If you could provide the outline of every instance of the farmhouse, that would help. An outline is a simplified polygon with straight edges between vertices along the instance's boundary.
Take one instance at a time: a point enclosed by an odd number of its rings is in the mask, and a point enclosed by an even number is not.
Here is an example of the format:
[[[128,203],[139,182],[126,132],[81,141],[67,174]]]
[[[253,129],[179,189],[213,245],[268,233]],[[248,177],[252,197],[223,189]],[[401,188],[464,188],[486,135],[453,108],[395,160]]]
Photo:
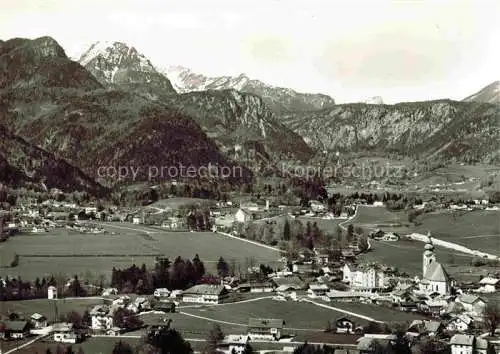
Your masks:
[[[240,208],[235,214],[234,217],[234,221],[237,222],[241,223],[245,223],[253,219],[252,218],[252,217],[250,213],[249,213],[245,210]]]
[[[299,277],[295,276],[287,276],[285,277],[276,277],[272,279],[272,282],[277,286],[276,291],[301,290],[305,289],[306,285],[305,284]]]
[[[0,330],[0,339],[23,339],[29,335],[30,326],[28,321],[4,321],[4,326]]]
[[[464,332],[470,329],[470,328],[472,324],[472,318],[464,314],[455,317],[449,321],[446,327],[447,330],[453,332]]]
[[[469,313],[473,315],[480,315],[483,313],[486,306],[486,301],[484,300],[480,297],[475,295],[463,294],[459,296],[458,296],[455,301],[459,303],[463,306],[465,312]]]
[[[350,319],[343,317],[338,319],[337,319],[335,323],[337,331],[337,333],[353,333],[354,331],[354,324]]]
[[[239,292],[264,293],[273,292],[275,289],[274,284],[271,282],[249,282],[247,283],[241,284],[235,289]]]
[[[441,322],[437,321],[427,320],[414,320],[410,325],[408,329],[409,334],[414,335],[426,334],[429,336],[434,336],[442,333],[444,326]]]
[[[265,339],[263,340],[270,339],[278,340],[281,338],[283,330],[285,324],[284,320],[280,319],[266,319],[250,318],[248,324],[248,335],[252,340]]]
[[[486,278],[481,279],[479,283],[480,283],[481,287],[479,290],[482,292],[487,293],[491,293],[496,291],[500,289],[500,282],[498,278],[488,277],[484,277]]]
[[[91,319],[91,328],[95,330],[107,330],[113,328],[113,315],[111,310],[109,306],[105,305],[97,305],[90,311]]]
[[[312,200],[310,203],[310,205],[311,211],[316,212],[323,212],[325,209],[325,205],[319,201],[315,200]]]
[[[455,334],[450,340],[451,354],[486,354],[489,346],[487,340],[480,338],[476,338],[472,335],[462,334]]]
[[[326,296],[327,292],[329,291],[329,287],[325,284],[314,284],[314,283],[309,285],[308,294],[308,296],[313,298],[317,297]]]
[[[225,287],[220,285],[216,285],[200,284],[201,285],[196,285],[184,291],[182,298],[182,301],[186,302],[197,303],[210,303],[217,304],[221,303],[228,293]]]
[[[34,329],[38,329],[47,327],[47,320],[45,316],[38,313],[34,313],[30,318],[30,320],[31,324]]]
[[[73,329],[73,324],[69,323],[57,323],[52,326],[53,332],[53,338],[55,342],[72,344],[76,344],[82,340],[82,336],[78,332]]]
[[[253,211],[259,211],[259,207],[257,203],[251,202],[241,202],[240,205],[240,209],[244,210]]]

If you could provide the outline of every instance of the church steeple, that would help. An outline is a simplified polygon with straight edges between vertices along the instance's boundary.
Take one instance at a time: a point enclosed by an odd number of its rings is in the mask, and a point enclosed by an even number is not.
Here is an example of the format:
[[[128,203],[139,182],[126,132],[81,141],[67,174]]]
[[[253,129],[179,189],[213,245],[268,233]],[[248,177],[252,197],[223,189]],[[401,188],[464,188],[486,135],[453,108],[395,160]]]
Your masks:
[[[425,245],[424,247],[425,249],[423,253],[422,275],[424,277],[426,276],[426,272],[428,268],[432,263],[436,261],[436,257],[434,251],[434,245],[433,245],[431,237],[430,232],[427,233],[428,240]]]

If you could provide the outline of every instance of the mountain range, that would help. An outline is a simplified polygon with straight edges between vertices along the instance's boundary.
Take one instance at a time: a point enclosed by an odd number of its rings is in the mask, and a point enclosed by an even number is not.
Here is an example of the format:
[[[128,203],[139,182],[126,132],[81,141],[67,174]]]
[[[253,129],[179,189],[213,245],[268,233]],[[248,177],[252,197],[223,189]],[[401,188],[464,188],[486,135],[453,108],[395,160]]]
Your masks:
[[[335,105],[334,99],[327,95],[323,94],[299,93],[288,88],[278,87],[266,84],[258,80],[252,80],[246,74],[241,74],[235,77],[228,76],[216,77],[208,77],[201,74],[194,73],[190,69],[179,66],[169,66],[161,70],[171,81],[178,93],[182,93],[211,90],[224,90],[231,89],[245,93],[254,94],[260,96],[269,108],[277,113],[292,111],[304,111],[320,109]]]
[[[132,167],[140,172],[133,178],[148,179],[147,167],[213,165],[243,167],[245,180],[258,170],[250,171],[248,157],[256,152],[259,159],[272,163],[290,159],[306,162],[319,150],[366,151],[381,155],[393,152],[416,158],[438,158],[445,162],[451,161],[494,163],[500,161],[498,113],[498,81],[461,102],[446,100],[383,105],[378,96],[363,103],[337,105],[328,95],[298,93],[290,89],[274,87],[241,75],[237,77],[208,78],[181,67],[161,69],[132,47],[120,42],[96,43],[83,53],[78,62],[69,59],[61,46],[51,37],[41,37],[33,40],[18,38],[0,42],[0,121],[4,142],[0,147],[0,163],[4,168],[0,181],[31,183],[46,183],[65,190],[73,188],[101,193],[105,188],[93,180],[112,185],[117,180],[99,176],[99,167]],[[51,166],[50,170],[69,169],[68,179],[51,177],[49,169],[39,167],[33,175],[32,166]]]

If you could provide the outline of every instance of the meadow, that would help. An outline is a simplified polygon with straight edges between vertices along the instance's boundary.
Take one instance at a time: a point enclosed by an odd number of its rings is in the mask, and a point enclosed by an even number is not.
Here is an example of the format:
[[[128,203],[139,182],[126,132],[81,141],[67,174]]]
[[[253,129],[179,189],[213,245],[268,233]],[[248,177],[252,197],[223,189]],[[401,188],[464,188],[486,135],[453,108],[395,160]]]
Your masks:
[[[447,241],[456,243],[470,248],[479,250],[498,255],[500,255],[500,211],[484,211],[443,211],[422,215],[417,219],[420,225],[415,228],[416,232],[424,233],[431,232],[432,236]]]
[[[245,327],[249,318],[276,318],[284,320],[288,329],[293,332],[322,332],[326,327],[327,322],[343,317],[349,318],[358,325],[364,325],[369,322],[365,319],[359,318],[352,315],[347,315],[342,312],[322,307],[306,302],[292,302],[294,301],[280,302],[274,301],[270,299],[261,299],[261,300],[231,304],[220,306],[209,306],[197,308],[180,308],[181,313],[197,316],[208,319],[224,322],[231,324],[236,327]],[[370,305],[363,305],[338,302],[329,302],[326,305],[353,312],[362,315],[371,317],[378,321],[390,322],[403,321],[418,318],[413,315],[393,310]]]
[[[20,276],[25,279],[33,279],[46,275],[59,274],[87,276],[91,274],[95,277],[102,275],[109,276],[113,267],[122,268],[135,264],[139,266],[143,263],[152,267],[156,256],[162,255],[173,259],[178,256],[191,259],[198,253],[209,272],[215,272],[217,259],[222,256],[229,262],[233,262],[242,266],[250,262],[257,264],[263,263],[274,265],[279,256],[278,252],[273,250],[210,232],[170,232],[141,225],[134,225],[127,223],[102,223],[109,233],[105,234],[82,234],[63,229],[58,229],[42,234],[16,235],[0,245],[0,276]],[[19,266],[12,268],[8,267],[15,254],[21,255]]]

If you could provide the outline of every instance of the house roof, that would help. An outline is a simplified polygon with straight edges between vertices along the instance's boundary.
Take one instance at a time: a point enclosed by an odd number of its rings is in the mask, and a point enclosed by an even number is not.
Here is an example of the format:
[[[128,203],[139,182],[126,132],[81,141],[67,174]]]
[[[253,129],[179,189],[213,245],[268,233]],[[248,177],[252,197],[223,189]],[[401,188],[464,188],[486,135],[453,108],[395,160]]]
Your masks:
[[[255,328],[283,328],[284,324],[285,324],[284,320],[280,319],[268,319],[254,318],[250,318],[248,323],[248,327]]]
[[[27,329],[28,323],[27,321],[4,321],[7,331],[20,332],[24,331]]]
[[[499,281],[499,279],[490,277],[486,277],[482,279],[481,279],[479,283],[483,285],[496,285]]]
[[[472,346],[474,342],[475,337],[473,335],[459,334],[455,334],[450,340],[450,345],[459,345]]]
[[[475,295],[467,294],[463,294],[458,297],[458,301],[462,303],[469,304],[473,304],[479,301],[486,302],[480,297]]]
[[[43,315],[38,313],[33,313],[35,314],[32,314],[30,318],[34,320],[41,320],[47,318]]]
[[[424,279],[434,282],[449,282],[450,278],[448,274],[442,265],[438,262],[432,262],[428,267],[425,274]]]
[[[224,291],[225,287],[220,285],[200,284],[192,287],[184,291],[183,295],[219,295]]]

